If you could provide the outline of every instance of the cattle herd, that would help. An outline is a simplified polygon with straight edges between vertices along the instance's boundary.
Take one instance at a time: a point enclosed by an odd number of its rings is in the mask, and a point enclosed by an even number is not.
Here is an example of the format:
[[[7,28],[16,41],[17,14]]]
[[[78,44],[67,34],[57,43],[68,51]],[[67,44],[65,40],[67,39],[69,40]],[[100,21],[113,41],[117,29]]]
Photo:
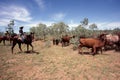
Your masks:
[[[97,51],[101,51],[102,54],[103,49],[106,50],[108,50],[108,46],[109,47],[116,50],[120,51],[120,33],[116,34],[117,35],[113,34],[115,35],[109,34],[102,33],[104,34],[100,34],[97,38],[92,38],[88,37],[90,38],[83,37],[83,36],[78,38],[79,44],[78,48],[78,52],[79,54],[83,54],[84,53],[82,49],[84,47],[91,48],[91,53],[93,56],[99,52]],[[71,38],[75,38],[75,36],[71,37],[67,35],[65,36],[64,36],[60,39],[62,40],[58,39],[53,39],[53,45],[58,45],[59,43],[60,42],[61,42],[62,46],[63,47],[70,44],[70,40]]]
[[[72,36],[72,37],[67,35],[63,36],[60,38],[59,39],[53,38],[53,45],[58,45],[60,42],[62,45],[62,47],[69,46],[70,42],[70,40],[76,38],[76,37],[78,38],[77,41],[79,41],[78,49],[78,53],[81,54],[83,54],[84,53],[82,48],[84,47],[91,48],[91,54],[94,55],[98,53],[98,51],[101,51],[101,54],[104,48],[104,50],[108,50],[108,48],[109,48],[117,50],[120,50],[120,33],[114,34],[108,34],[102,33],[104,34],[100,34],[97,38],[83,37],[79,36],[79,38],[76,36]],[[13,40],[11,50],[13,54],[13,49],[17,43],[19,45],[19,49],[22,51],[21,47],[22,41],[21,42],[18,38],[18,35],[15,35],[11,37],[0,36],[0,43],[2,40],[5,46],[5,40],[10,40],[10,44],[12,39],[12,42]],[[23,43],[27,44],[27,52],[29,48],[28,49],[29,45],[32,47],[32,52],[33,50],[32,39],[34,38],[34,34],[29,34],[31,35],[26,35],[25,42]]]

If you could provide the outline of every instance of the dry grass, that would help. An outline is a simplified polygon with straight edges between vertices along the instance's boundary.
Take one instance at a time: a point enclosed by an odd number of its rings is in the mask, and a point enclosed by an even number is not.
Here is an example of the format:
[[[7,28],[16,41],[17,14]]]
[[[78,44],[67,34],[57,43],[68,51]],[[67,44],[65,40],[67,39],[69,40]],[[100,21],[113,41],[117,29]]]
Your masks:
[[[40,41],[37,41],[33,43],[34,47],[34,50],[38,52],[40,54],[33,53],[29,54],[25,53],[18,53],[19,51],[18,47],[16,46],[14,50],[14,52],[17,54],[11,54],[10,48],[12,47],[10,46],[2,46],[2,42],[0,45],[0,80],[120,80],[120,54],[116,52],[112,51],[107,51],[102,54],[97,55],[93,57],[94,56],[88,55],[79,55],[77,51],[73,51],[72,48],[72,44],[71,46],[62,48],[61,45],[57,46],[52,46],[48,48],[45,47],[45,43]],[[26,45],[22,45],[22,48],[25,52],[26,48]]]

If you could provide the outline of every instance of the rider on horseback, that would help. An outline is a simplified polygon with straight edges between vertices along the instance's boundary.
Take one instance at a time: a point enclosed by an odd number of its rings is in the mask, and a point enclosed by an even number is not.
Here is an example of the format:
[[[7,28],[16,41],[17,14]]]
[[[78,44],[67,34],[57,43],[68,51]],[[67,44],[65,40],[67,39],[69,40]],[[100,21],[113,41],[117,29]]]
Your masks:
[[[11,36],[10,35],[10,34],[7,30],[5,33],[6,38],[7,37]]]
[[[21,26],[19,31],[20,37],[20,38],[22,41],[23,43],[25,38],[24,36],[23,27],[24,26]]]

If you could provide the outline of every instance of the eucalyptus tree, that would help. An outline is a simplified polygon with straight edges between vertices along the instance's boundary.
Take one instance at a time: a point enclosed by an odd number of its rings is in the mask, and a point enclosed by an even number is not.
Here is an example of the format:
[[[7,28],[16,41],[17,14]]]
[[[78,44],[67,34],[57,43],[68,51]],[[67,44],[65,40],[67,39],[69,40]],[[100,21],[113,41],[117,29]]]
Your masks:
[[[10,33],[11,36],[14,32],[13,28],[15,24],[14,21],[15,20],[10,20],[10,23],[9,23],[7,28],[9,33]]]
[[[80,32],[81,31],[83,32],[81,34],[85,36],[86,34],[85,35],[86,31],[86,27],[87,27],[89,22],[88,18],[84,18],[83,21],[79,22],[82,24],[80,24],[81,28]]]
[[[39,23],[36,28],[36,34],[41,38],[45,40],[45,38],[47,34],[47,28],[46,24]]]
[[[51,27],[50,25],[50,32],[53,37],[58,37],[59,35],[59,29],[56,23],[54,23],[54,25],[53,23]]]
[[[85,36],[85,32],[86,30],[82,25],[78,25],[75,29],[75,34],[78,36]]]
[[[59,33],[62,35],[67,34],[69,30],[69,26],[64,23],[65,22],[60,22],[59,24],[58,22]]]
[[[84,18],[83,21],[80,22],[82,26],[84,26],[88,25],[88,21],[89,23],[88,18]]]
[[[92,35],[95,37],[97,34],[95,31],[96,28],[97,30],[97,26],[94,22],[93,24],[89,25],[89,27],[92,31]]]
[[[116,33],[120,33],[120,28],[116,27],[118,28],[113,29],[113,31],[116,35]]]
[[[90,25],[89,28],[94,31],[96,28],[97,30],[97,25],[94,23]]]
[[[37,31],[35,26],[34,26],[30,28],[30,32],[34,32],[35,34],[35,36]]]
[[[63,35],[67,34],[69,30],[69,26],[64,23],[65,22],[58,22],[60,23],[55,23],[51,26],[51,30],[54,37],[61,37],[59,36]]]

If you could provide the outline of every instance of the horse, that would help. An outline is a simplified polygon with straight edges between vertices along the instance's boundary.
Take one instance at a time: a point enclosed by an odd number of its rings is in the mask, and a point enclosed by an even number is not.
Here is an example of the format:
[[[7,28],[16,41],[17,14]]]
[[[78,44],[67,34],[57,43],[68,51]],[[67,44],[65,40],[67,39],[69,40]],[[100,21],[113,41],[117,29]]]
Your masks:
[[[106,43],[105,50],[107,50],[107,47],[115,48],[115,49],[120,47],[120,33],[118,34],[106,34],[106,38],[107,42]]]
[[[79,41],[80,45],[78,46],[79,50],[78,52],[79,54],[81,50],[82,51],[82,47],[92,48],[92,53],[93,57],[98,51],[99,50],[101,50],[101,54],[102,52],[102,46],[103,48],[106,42],[104,33],[103,35],[102,33],[99,37],[98,35],[98,38],[80,38]],[[83,53],[84,52],[82,52],[82,53]]]
[[[12,42],[12,36],[0,36],[0,44],[3,40],[3,44],[6,45],[5,42],[6,41],[10,41],[10,45]]]
[[[27,52],[29,52],[29,44],[32,48],[32,52],[33,51],[33,47],[34,48],[32,44],[34,37],[34,33],[30,33],[29,35],[25,35],[25,38],[23,42],[21,39],[20,40],[18,35],[16,36],[14,36],[13,41],[13,43],[11,49],[13,55],[13,50],[16,44],[20,45],[19,46],[20,51],[22,52],[21,45],[22,43],[23,45],[23,43],[27,45]]]

